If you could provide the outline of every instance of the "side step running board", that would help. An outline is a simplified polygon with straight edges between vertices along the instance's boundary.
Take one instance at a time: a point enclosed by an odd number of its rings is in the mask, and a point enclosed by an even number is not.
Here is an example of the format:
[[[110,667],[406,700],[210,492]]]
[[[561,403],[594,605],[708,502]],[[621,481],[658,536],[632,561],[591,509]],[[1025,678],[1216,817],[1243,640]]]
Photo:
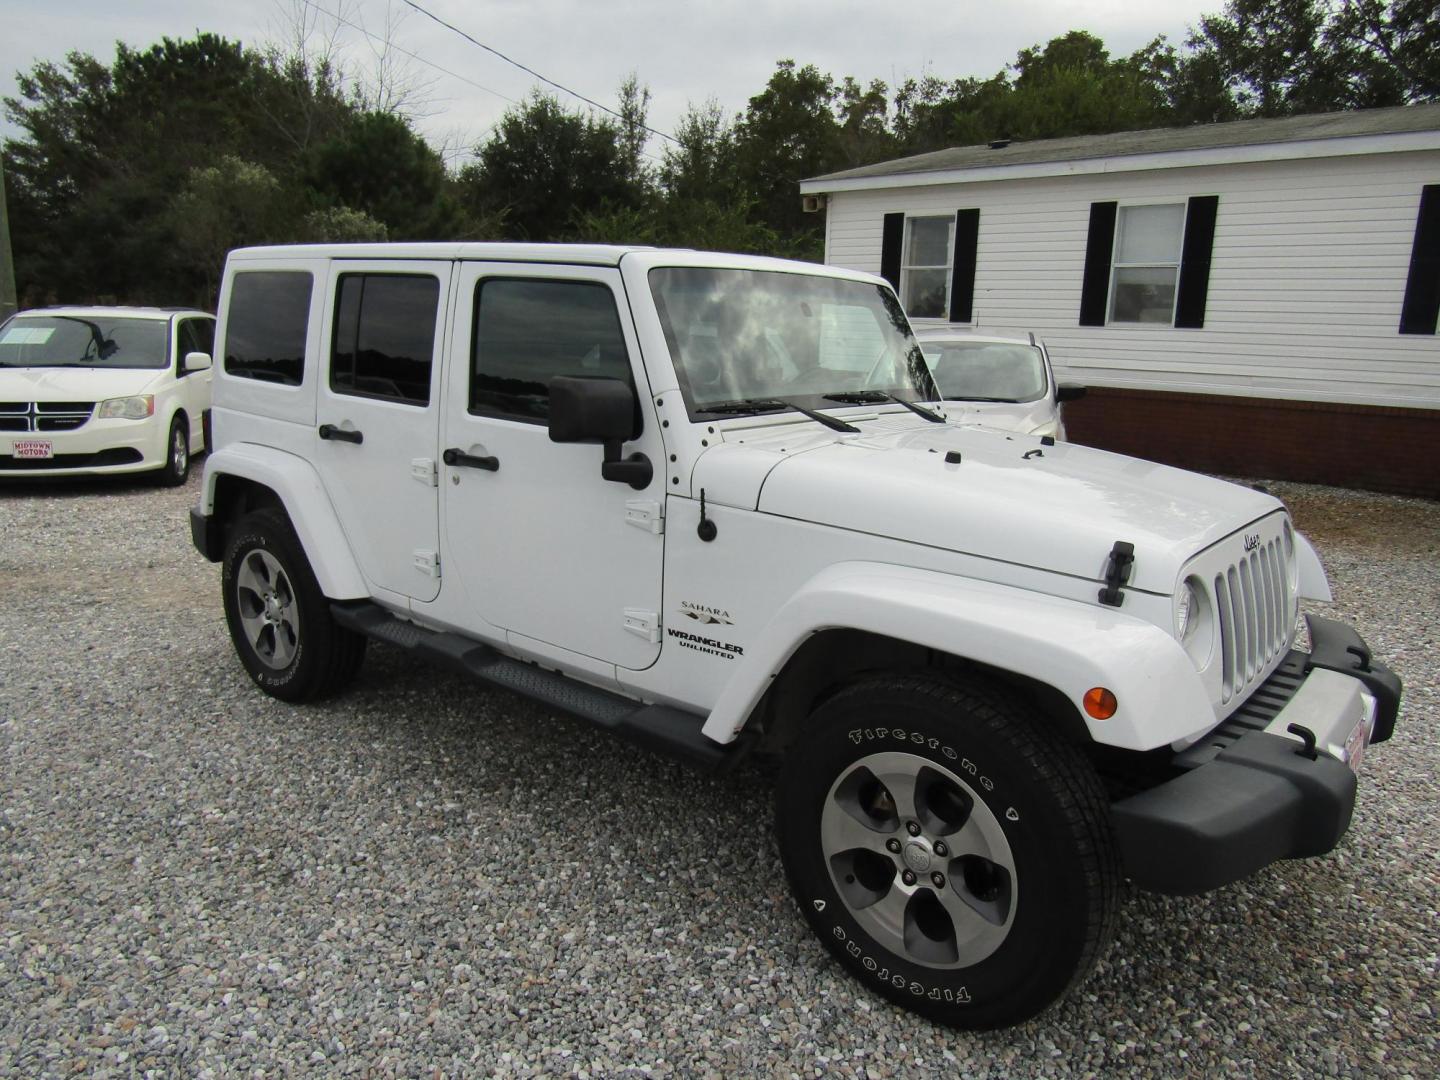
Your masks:
[[[333,603],[331,609],[337,623],[377,640],[446,666],[491,685],[517,693],[553,709],[590,722],[644,748],[677,759],[708,772],[724,772],[746,756],[753,742],[744,735],[731,744],[719,744],[701,734],[705,717],[669,706],[644,704],[498,653],[494,649],[458,634],[428,630],[396,617],[374,603]]]

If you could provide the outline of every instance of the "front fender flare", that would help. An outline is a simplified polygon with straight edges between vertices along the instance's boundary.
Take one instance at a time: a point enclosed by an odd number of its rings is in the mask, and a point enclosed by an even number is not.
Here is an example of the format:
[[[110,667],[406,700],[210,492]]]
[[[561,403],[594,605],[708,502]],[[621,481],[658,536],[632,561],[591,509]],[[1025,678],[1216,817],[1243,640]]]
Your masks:
[[[857,629],[934,649],[1037,680],[1062,692],[1075,706],[1096,742],[1133,750],[1152,749],[1202,732],[1215,725],[1214,711],[1197,672],[1175,639],[1154,625],[1112,609],[916,568],[854,561],[826,568],[799,589],[768,623],[721,694],[703,729],[708,738],[731,742],[743,728],[756,705],[793,654],[811,634],[832,629]],[[1097,685],[1114,691],[1120,708],[1109,720],[1097,721],[1084,714],[1083,695]]]
[[[1309,540],[1297,530],[1294,535],[1298,574],[1298,583],[1299,595],[1303,598],[1323,602],[1331,602],[1333,598],[1327,575],[1317,552]]]
[[[261,445],[241,442],[229,444],[207,456],[200,506],[205,515],[214,514],[217,480],[222,476],[232,476],[253,482],[273,491],[283,505],[324,595],[335,600],[367,598],[370,592],[318,473],[308,461],[294,454]]]

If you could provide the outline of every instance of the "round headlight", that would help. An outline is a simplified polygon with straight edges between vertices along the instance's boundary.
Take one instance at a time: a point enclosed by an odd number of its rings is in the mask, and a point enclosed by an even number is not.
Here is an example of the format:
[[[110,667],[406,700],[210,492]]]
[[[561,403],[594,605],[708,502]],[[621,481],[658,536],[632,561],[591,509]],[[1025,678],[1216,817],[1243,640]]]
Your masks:
[[[1177,596],[1175,618],[1177,639],[1183,643],[1193,633],[1199,600],[1193,586],[1189,580],[1183,583]]]

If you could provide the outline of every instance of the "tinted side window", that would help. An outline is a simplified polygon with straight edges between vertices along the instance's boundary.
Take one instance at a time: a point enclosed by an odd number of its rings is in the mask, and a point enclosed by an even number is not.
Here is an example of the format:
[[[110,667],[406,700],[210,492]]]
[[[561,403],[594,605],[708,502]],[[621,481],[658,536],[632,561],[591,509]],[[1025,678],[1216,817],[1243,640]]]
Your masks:
[[[305,346],[313,278],[308,271],[250,271],[238,273],[233,277],[227,324],[225,371],[229,375],[299,386],[303,376]]]
[[[337,290],[329,382],[333,391],[423,405],[429,402],[435,325],[439,298],[439,281],[433,276],[347,274],[340,277]]]
[[[613,293],[604,284],[572,281],[494,279],[478,283],[475,298],[475,320],[469,401],[469,411],[539,421],[548,419],[549,380],[556,376],[610,376],[631,382],[630,365]]]
[[[192,352],[201,352],[211,355],[213,350],[214,325],[210,320],[194,318],[181,321],[178,334],[179,346],[177,351],[179,355],[175,358],[177,371],[183,370],[185,356]]]

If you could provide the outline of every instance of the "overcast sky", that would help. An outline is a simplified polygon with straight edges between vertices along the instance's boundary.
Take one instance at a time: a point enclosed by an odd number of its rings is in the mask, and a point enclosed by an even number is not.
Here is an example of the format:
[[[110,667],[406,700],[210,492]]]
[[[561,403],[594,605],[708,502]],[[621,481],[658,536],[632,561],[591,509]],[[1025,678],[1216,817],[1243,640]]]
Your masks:
[[[423,7],[493,48],[580,93],[613,107],[619,82],[633,70],[652,93],[650,126],[669,132],[688,105],[713,97],[733,116],[762,88],[780,58],[815,64],[829,74],[896,83],[931,72],[943,78],[993,75],[1024,48],[1078,28],[1101,36],[1114,55],[1125,55],[1162,33],[1178,46],[1202,14],[1222,10],[1224,0],[904,0],[697,2],[682,0],[415,0]],[[16,95],[15,74],[76,49],[112,61],[116,41],[144,47],[166,36],[183,38],[208,30],[255,46],[290,38],[296,8],[319,20],[321,31],[336,25],[320,8],[370,32],[340,24],[338,44],[353,68],[373,67],[378,38],[385,38],[450,73],[401,56],[409,80],[426,100],[416,123],[431,142],[460,151],[483,139],[511,102],[525,96],[538,80],[395,0],[25,0],[0,0],[0,96]],[[15,135],[14,126],[0,121],[0,135]],[[659,155],[658,139],[648,152]]]

